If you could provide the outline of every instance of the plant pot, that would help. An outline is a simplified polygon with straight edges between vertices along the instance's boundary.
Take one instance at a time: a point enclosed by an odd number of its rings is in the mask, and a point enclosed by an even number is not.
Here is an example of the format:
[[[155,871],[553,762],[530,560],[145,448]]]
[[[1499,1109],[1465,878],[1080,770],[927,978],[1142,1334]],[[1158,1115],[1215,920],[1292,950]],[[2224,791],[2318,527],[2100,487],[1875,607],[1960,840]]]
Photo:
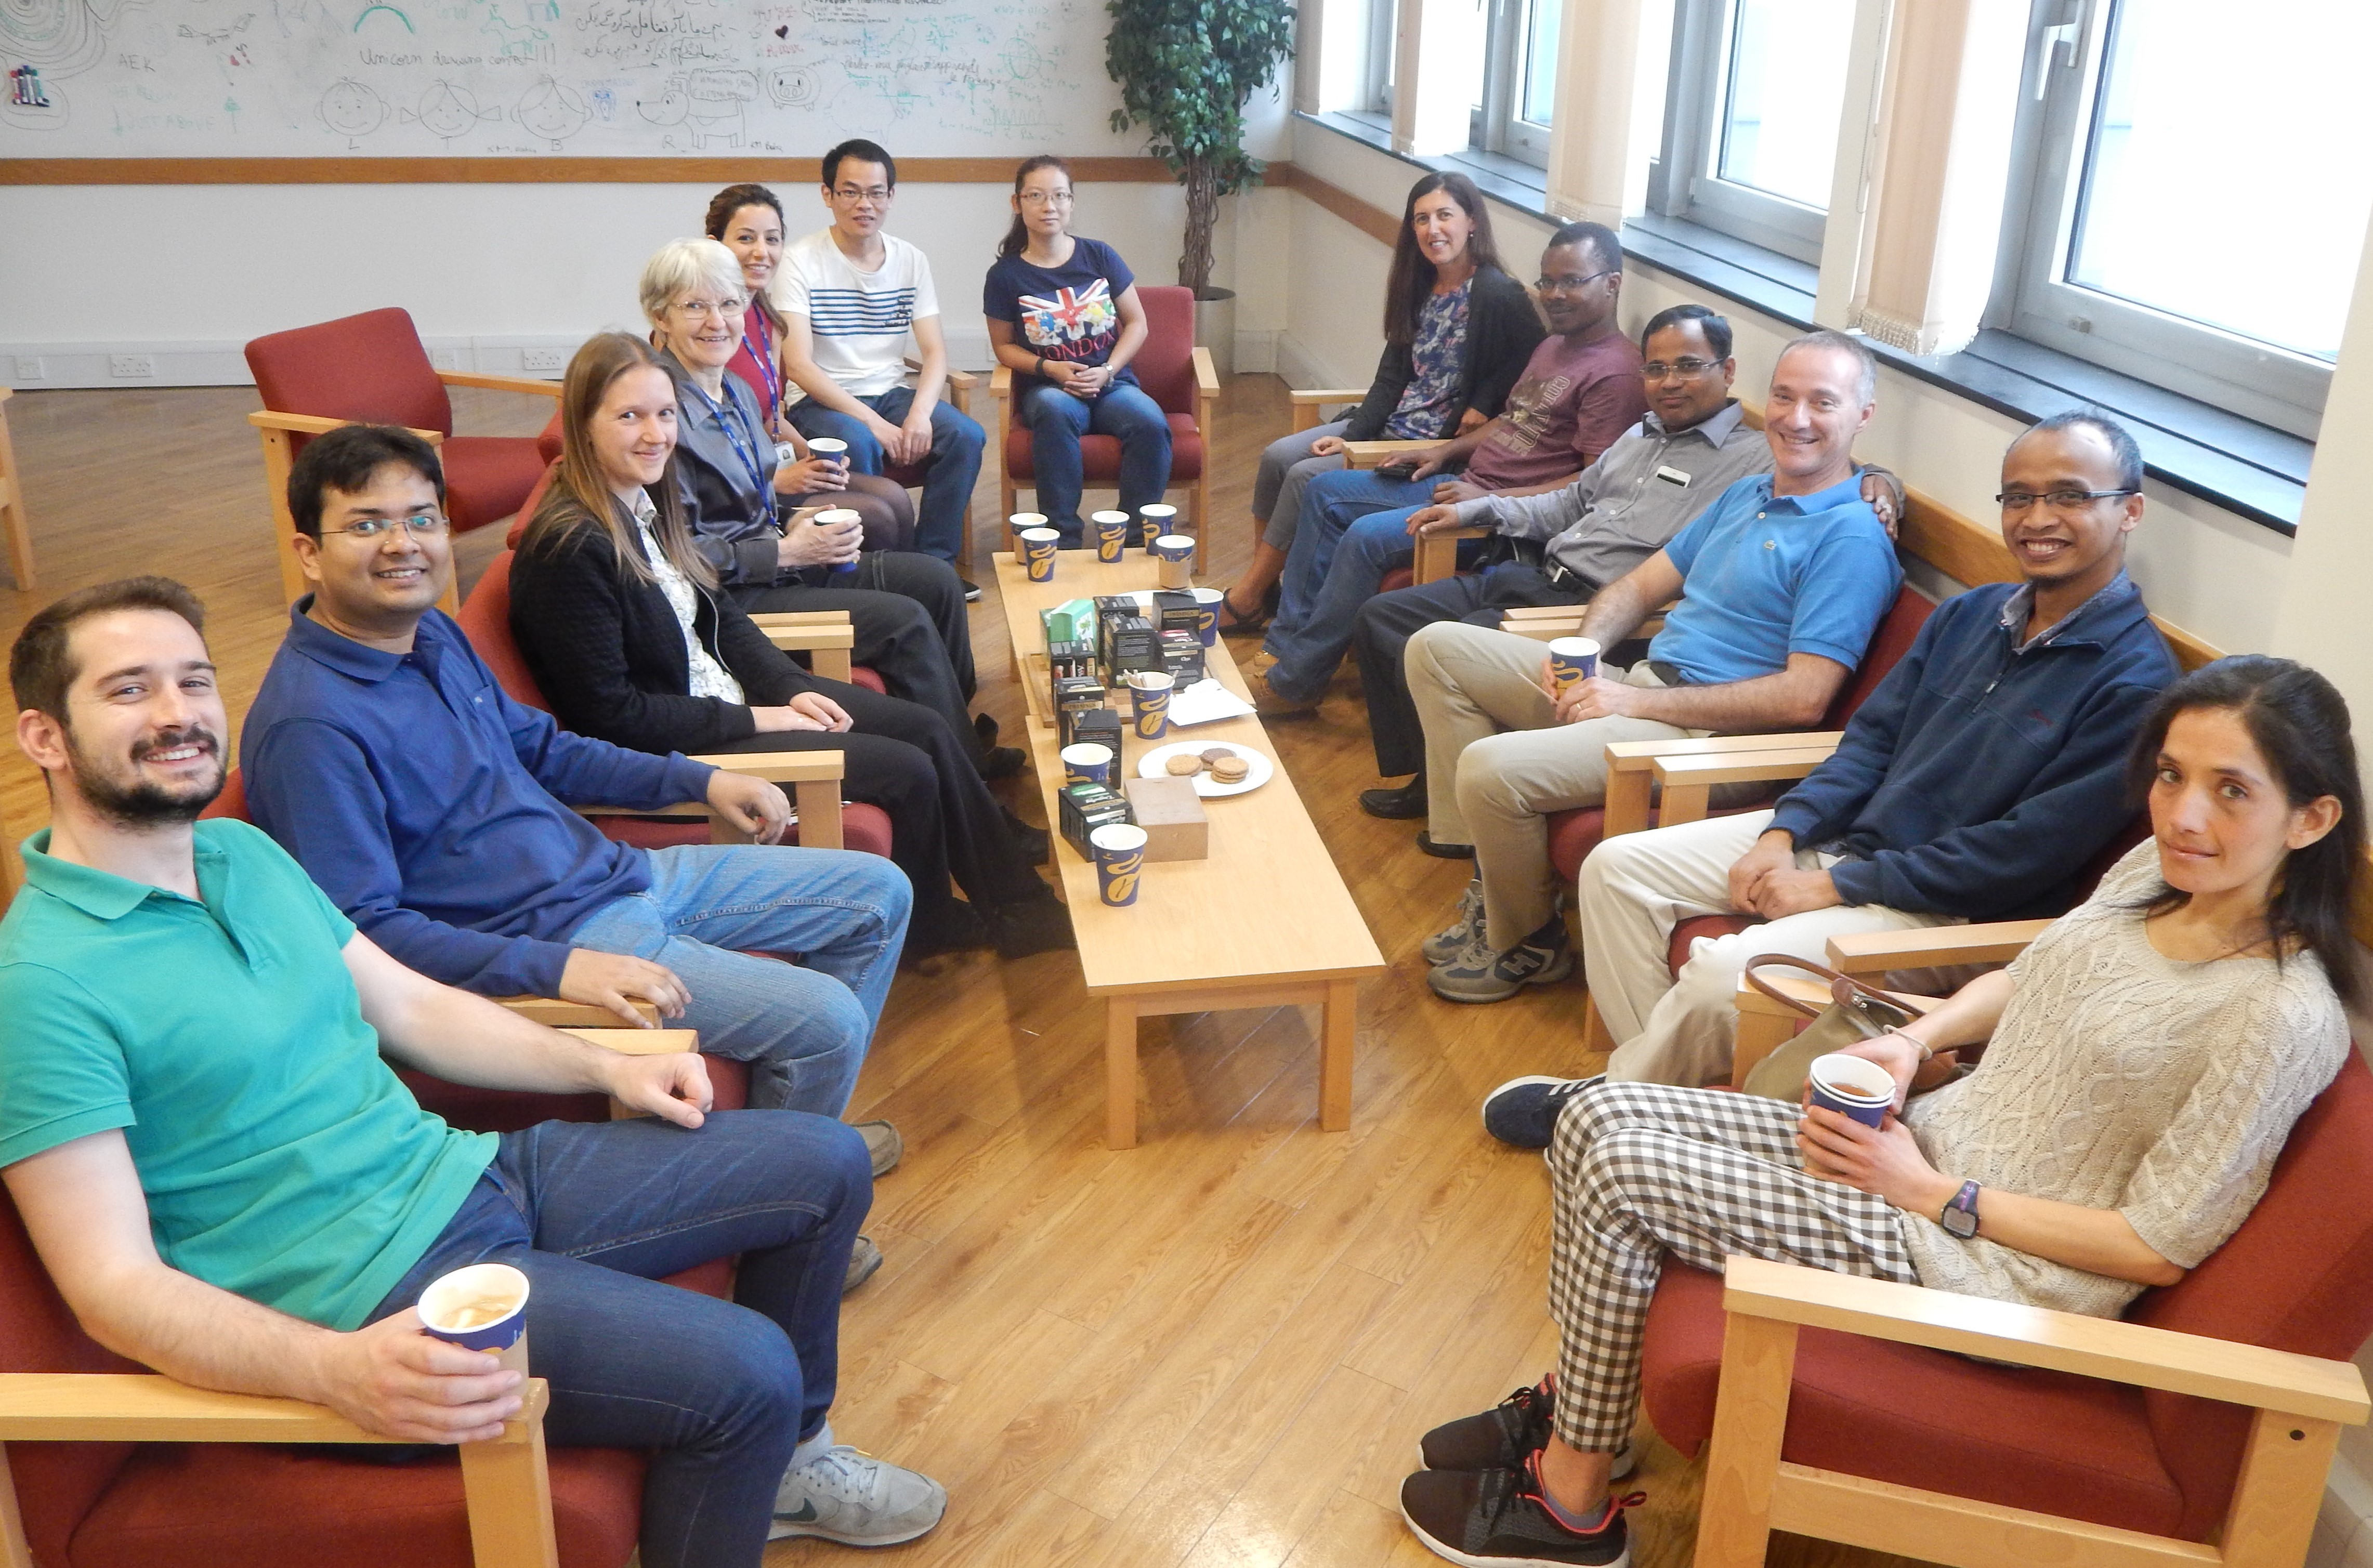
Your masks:
[[[1197,298],[1195,308],[1196,343],[1209,349],[1217,373],[1223,383],[1234,374],[1236,296],[1233,290],[1210,287]]]

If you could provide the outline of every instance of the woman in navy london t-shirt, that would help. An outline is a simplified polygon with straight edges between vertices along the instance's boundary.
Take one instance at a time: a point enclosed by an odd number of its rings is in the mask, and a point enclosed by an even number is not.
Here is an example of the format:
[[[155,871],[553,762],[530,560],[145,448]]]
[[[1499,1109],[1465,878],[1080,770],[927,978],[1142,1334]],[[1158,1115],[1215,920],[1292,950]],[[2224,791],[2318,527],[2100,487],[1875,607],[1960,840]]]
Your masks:
[[[1172,450],[1167,416],[1126,367],[1146,340],[1147,325],[1130,270],[1110,245],[1070,234],[1073,183],[1062,158],[1044,155],[1024,160],[1017,172],[1011,203],[1015,217],[987,275],[984,306],[990,340],[999,361],[1013,371],[1016,415],[1033,433],[1034,474],[1038,508],[1069,547],[1079,545],[1083,531],[1079,508],[1083,481],[1080,439],[1092,432],[1120,440],[1119,507],[1130,512],[1161,500],[1169,482]]]

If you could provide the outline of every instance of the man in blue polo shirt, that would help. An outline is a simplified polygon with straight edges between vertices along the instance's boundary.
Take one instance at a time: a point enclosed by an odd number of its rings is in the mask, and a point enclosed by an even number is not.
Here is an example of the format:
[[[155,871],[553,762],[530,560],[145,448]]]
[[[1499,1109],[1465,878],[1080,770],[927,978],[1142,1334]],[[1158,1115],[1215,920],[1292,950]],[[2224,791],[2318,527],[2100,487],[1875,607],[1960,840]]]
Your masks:
[[[241,765],[251,813],[376,944],[428,977],[485,995],[536,994],[602,1005],[637,1021],[627,998],[645,999],[700,1032],[703,1049],[751,1064],[750,1105],[838,1115],[846,1106],[893,977],[912,898],[903,872],[881,857],[838,850],[692,847],[647,851],[610,841],[567,807],[577,802],[644,810],[704,800],[767,842],[781,837],[789,809],[779,787],[674,755],[653,757],[560,731],[548,715],[510,700],[452,619],[434,608],[453,569],[435,452],[403,430],[354,425],[309,442],[288,481],[298,556],[316,591],[299,600],[240,735]],[[876,1125],[877,1157],[894,1153],[894,1132]],[[797,966],[752,954],[801,954]]]
[[[1430,790],[1425,848],[1436,854],[1474,853],[1479,866],[1452,926],[1424,943],[1431,989],[1449,1001],[1494,1002],[1571,974],[1573,963],[1547,842],[1547,814],[1604,802],[1606,746],[1614,742],[1810,727],[1850,677],[1902,579],[1888,532],[1861,493],[1851,448],[1873,412],[1876,365],[1864,346],[1841,333],[1814,332],[1791,342],[1777,360],[1766,404],[1766,432],[1775,472],[1737,481],[1655,554],[1594,596],[1579,633],[1608,649],[1628,638],[1657,606],[1679,598],[1640,662],[1556,691],[1539,642],[1490,628],[1441,622],[1413,636],[1404,656],[1409,688],[1425,732],[1428,777],[1456,785]]]
[[[757,1565],[771,1534],[887,1545],[930,1530],[945,1505],[937,1483],[836,1444],[831,1432],[840,1287],[871,1188],[863,1140],[832,1119],[793,1111],[710,1112],[709,1082],[697,1056],[612,1054],[415,974],[358,931],[267,837],[241,822],[194,820],[223,787],[227,721],[194,597],[176,582],[146,577],[68,594],[29,621],[10,654],[18,743],[49,783],[52,825],[25,845],[27,882],[0,927],[0,1173],[52,1281],[92,1339],[186,1384],[321,1403],[376,1433],[418,1444],[485,1440],[520,1410],[520,1373],[422,1333],[414,1305],[427,1283],[459,1266],[501,1260],[529,1274],[533,1374],[549,1381],[552,1442],[649,1449],[639,1549],[649,1565]],[[499,1136],[459,1131],[422,1110],[394,1074],[395,1064],[487,1088],[611,1094],[647,1117],[611,1124],[551,1123]],[[739,1253],[734,1302],[655,1282],[696,1263]]]

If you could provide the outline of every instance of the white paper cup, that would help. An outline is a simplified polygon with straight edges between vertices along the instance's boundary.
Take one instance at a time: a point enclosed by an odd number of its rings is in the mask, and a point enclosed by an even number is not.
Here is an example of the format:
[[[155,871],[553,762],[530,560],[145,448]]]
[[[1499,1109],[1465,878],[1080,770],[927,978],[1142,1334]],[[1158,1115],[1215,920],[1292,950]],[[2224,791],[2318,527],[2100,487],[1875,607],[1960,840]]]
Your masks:
[[[1046,527],[1050,521],[1046,515],[1027,512],[1010,515],[1009,520],[1009,537],[1016,542],[1014,547],[1016,554],[1020,554],[1019,537],[1022,532],[1028,530]]]

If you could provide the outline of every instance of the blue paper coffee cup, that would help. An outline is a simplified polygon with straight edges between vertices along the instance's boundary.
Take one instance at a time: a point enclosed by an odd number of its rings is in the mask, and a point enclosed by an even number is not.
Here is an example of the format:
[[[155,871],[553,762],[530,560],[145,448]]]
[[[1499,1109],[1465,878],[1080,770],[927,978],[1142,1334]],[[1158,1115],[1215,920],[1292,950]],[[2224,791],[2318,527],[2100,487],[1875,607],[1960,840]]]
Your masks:
[[[1553,684],[1561,693],[1597,674],[1600,649],[1597,641],[1585,638],[1571,637],[1552,639],[1548,646]]]
[[[1123,558],[1131,517],[1125,511],[1105,510],[1093,513],[1090,519],[1097,558],[1100,563],[1112,564]]]
[[[852,509],[833,509],[818,513],[814,521],[818,527],[837,529],[862,524],[861,515]],[[859,563],[857,556],[833,564],[828,570],[834,587],[848,587],[858,570]]]
[[[448,1342],[491,1353],[507,1350],[520,1339],[525,1328],[524,1311],[532,1286],[527,1275],[508,1264],[488,1263],[467,1266],[440,1276],[424,1289],[416,1305],[425,1332]]]
[[[1216,588],[1204,587],[1192,590],[1197,610],[1196,632],[1201,646],[1207,649],[1213,647],[1218,639],[1218,610],[1225,596],[1224,591]]]
[[[1132,705],[1132,717],[1135,732],[1140,739],[1160,739],[1166,731],[1168,709],[1175,680],[1170,674],[1141,671],[1130,673],[1128,678]]]
[[[1173,532],[1177,508],[1164,504],[1155,504],[1140,508],[1139,513],[1141,543],[1149,555],[1152,554],[1156,538]]]
[[[1841,1053],[1833,1053],[1816,1058],[1808,1068],[1807,1078],[1813,1103],[1876,1129],[1882,1127],[1894,1101],[1896,1085],[1891,1074],[1876,1063],[1863,1058]]]
[[[1062,748],[1060,755],[1067,785],[1079,782],[1109,783],[1114,761],[1114,754],[1111,748],[1096,743],[1080,743]]]
[[[1029,581],[1047,582],[1054,575],[1059,535],[1056,530],[1049,528],[1031,528],[1023,530],[1019,536],[1020,551]]]
[[[1090,834],[1090,844],[1095,858],[1101,903],[1110,907],[1128,907],[1136,903],[1148,836],[1143,828],[1131,825],[1118,824],[1099,827]]]

